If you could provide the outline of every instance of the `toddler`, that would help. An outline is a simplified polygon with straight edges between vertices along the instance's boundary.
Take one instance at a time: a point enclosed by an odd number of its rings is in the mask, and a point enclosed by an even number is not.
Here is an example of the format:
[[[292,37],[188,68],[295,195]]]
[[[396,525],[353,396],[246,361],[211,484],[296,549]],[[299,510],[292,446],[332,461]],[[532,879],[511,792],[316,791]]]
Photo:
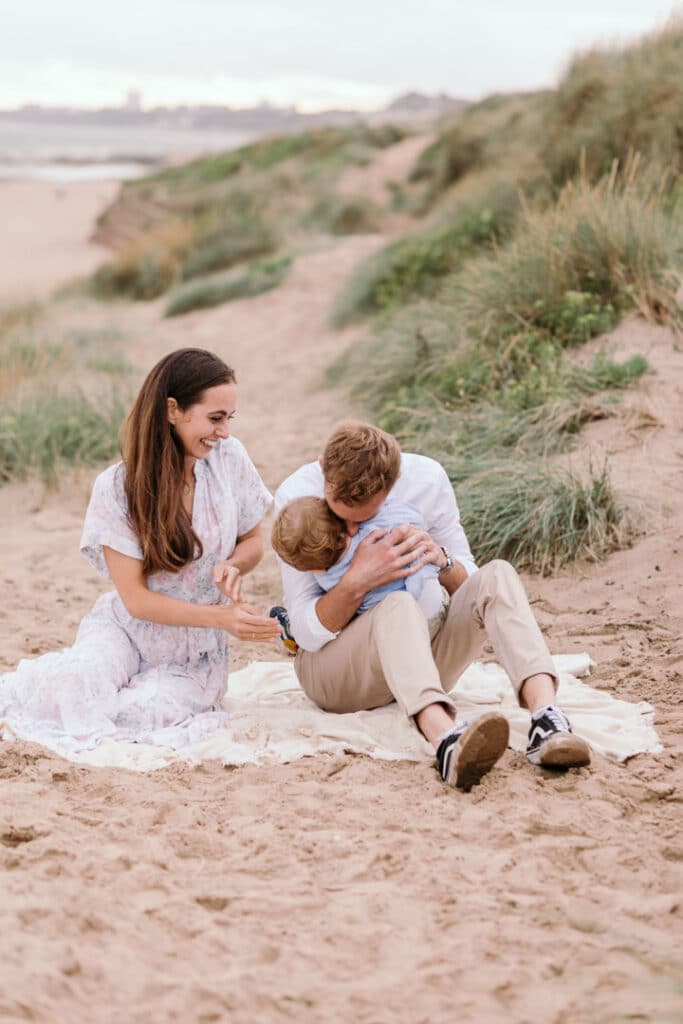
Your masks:
[[[322,591],[328,591],[334,587],[348,569],[359,544],[372,532],[379,529],[389,529],[405,523],[424,526],[424,519],[414,506],[387,500],[374,517],[359,524],[359,531],[352,537],[347,533],[344,521],[333,513],[323,498],[303,497],[293,501],[281,510],[273,527],[272,544],[276,553],[284,562],[300,571],[312,572]],[[356,613],[366,612],[392,591],[407,590],[417,601],[429,623],[431,637],[435,634],[448,606],[448,597],[438,580],[438,568],[432,564],[425,564],[416,572],[404,578],[389,582],[367,593]]]

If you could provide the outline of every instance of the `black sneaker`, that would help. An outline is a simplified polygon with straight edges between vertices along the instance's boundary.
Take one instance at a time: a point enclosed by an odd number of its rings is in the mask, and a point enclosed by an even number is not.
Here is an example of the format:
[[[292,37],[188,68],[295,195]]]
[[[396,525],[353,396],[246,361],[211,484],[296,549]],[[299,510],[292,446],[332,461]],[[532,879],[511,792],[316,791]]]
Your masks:
[[[526,754],[529,761],[534,764],[545,767],[564,768],[587,766],[590,762],[590,750],[587,743],[574,734],[567,716],[556,705],[549,705],[532,717]]]
[[[494,712],[484,714],[472,723],[459,723],[442,741],[437,750],[437,767],[443,780],[451,786],[469,790],[492,768],[507,748],[509,737],[509,724],[504,716]]]
[[[268,616],[277,619],[281,627],[281,640],[290,655],[294,655],[298,652],[299,646],[292,634],[287,611],[283,606],[274,606],[269,609]]]

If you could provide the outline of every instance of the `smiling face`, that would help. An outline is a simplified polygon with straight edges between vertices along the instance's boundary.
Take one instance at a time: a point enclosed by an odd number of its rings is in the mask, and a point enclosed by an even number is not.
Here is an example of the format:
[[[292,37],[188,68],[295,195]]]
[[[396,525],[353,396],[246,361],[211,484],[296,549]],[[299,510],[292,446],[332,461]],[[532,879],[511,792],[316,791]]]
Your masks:
[[[217,442],[230,436],[229,423],[236,411],[237,403],[237,387],[233,382],[215,386],[204,391],[200,401],[183,410],[178,405],[174,398],[168,398],[168,420],[174,426],[176,435],[182,444],[186,459],[203,459],[208,455]]]

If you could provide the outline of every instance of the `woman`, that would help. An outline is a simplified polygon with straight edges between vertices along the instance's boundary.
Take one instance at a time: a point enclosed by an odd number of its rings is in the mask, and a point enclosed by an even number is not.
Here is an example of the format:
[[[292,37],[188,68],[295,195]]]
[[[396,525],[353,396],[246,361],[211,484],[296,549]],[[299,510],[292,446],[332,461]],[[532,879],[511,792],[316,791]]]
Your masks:
[[[86,515],[81,545],[82,554],[99,573],[112,579],[116,590],[101,597],[80,625],[74,647],[20,663],[16,672],[0,678],[0,719],[6,735],[21,735],[67,753],[94,746],[104,738],[135,740],[177,747],[199,738],[218,727],[227,716],[218,709],[227,687],[228,634],[260,643],[278,637],[280,625],[241,600],[241,578],[261,560],[263,549],[260,523],[272,499],[240,442],[229,436],[229,424],[236,411],[235,373],[217,356],[200,349],[183,349],[166,356],[149,373],[130,413],[122,446],[123,460],[97,476]]]

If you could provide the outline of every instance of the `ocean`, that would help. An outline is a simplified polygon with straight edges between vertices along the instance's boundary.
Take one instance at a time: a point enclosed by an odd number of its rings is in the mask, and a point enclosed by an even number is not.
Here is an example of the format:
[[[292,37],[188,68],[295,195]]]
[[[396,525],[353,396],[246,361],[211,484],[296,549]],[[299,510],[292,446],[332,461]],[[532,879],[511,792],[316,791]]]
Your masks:
[[[188,161],[197,156],[236,148],[249,142],[255,136],[244,133],[168,128],[87,124],[53,121],[46,123],[2,117],[0,121],[0,180],[31,178],[56,182],[86,180],[135,178],[149,172],[154,163]]]

